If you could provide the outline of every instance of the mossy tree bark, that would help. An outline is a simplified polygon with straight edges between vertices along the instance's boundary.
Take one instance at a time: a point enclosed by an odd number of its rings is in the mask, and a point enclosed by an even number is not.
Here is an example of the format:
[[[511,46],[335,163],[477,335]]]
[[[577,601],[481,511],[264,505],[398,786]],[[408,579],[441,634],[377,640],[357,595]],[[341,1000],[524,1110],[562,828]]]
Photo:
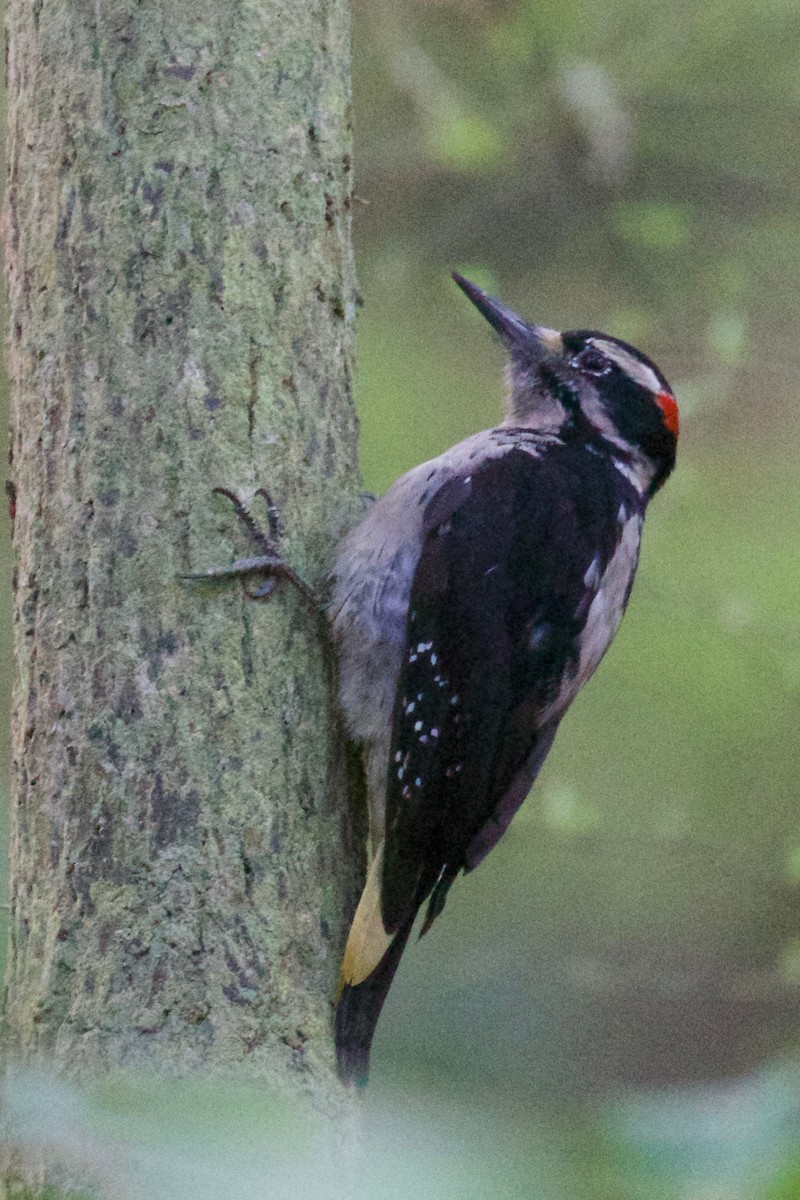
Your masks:
[[[4,224],[10,296],[17,674],[13,704],[12,930],[5,1020],[12,1050],[77,1071],[131,1064],[175,1068],[246,1063],[260,1074],[331,1079],[331,1001],[358,868],[328,660],[318,621],[289,586],[279,585],[268,604],[247,600],[239,582],[188,586],[176,577],[253,552],[217,484],[248,495],[265,483],[280,507],[286,559],[313,585],[321,585],[336,539],[357,508],[356,425],[350,386],[355,292],[350,240],[349,19],[347,0],[165,1],[149,6],[126,0],[9,0],[9,177]]]

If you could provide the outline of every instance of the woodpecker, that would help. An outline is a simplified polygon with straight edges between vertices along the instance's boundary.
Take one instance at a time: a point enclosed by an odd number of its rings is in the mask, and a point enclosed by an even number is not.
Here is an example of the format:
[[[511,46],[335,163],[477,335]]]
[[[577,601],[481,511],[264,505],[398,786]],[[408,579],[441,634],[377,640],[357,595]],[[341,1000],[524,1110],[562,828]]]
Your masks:
[[[617,338],[588,329],[561,333],[528,322],[457,273],[454,280],[498,334],[508,355],[506,413],[498,427],[478,433],[402,476],[344,539],[336,556],[329,613],[339,661],[339,695],[350,737],[363,745],[370,812],[369,872],[347,941],[335,1019],[339,1076],[347,1083],[365,1084],[376,1022],[420,908],[427,905],[420,937],[441,912],[456,875],[473,870],[501,838],[539,773],[565,712],[604,655],[625,611],[636,570],[645,508],[673,469],[678,435],[678,405],[664,375],[643,353]]]

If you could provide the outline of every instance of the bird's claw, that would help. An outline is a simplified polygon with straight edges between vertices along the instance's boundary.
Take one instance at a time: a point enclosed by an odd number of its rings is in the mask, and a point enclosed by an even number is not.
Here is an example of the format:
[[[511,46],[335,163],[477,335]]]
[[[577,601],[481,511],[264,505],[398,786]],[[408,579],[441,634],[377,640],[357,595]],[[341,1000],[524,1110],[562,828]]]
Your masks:
[[[263,498],[265,502],[269,534],[265,532],[235,493],[225,487],[214,487],[213,493],[223,496],[231,502],[235,512],[261,551],[259,555],[238,559],[231,566],[210,568],[201,572],[183,574],[179,578],[192,581],[210,581],[229,578],[240,578],[244,580],[259,574],[262,580],[253,587],[244,586],[245,594],[252,599],[264,599],[272,592],[277,577],[282,577],[291,582],[309,604],[316,608],[317,602],[311,589],[285,561],[275,544],[282,531],[278,510],[265,487],[257,489],[255,495]]]

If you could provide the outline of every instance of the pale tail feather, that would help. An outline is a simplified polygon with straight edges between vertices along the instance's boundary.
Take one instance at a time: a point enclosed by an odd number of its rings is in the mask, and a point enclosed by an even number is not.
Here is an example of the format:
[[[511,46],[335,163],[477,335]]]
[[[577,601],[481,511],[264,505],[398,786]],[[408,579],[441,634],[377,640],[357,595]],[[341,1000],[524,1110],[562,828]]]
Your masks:
[[[414,915],[400,928],[387,933],[383,922],[380,897],[383,848],[381,844],[373,860],[349,935],[342,966],[340,989],[336,1012],[335,1026],[338,1073],[343,1082],[363,1086],[367,1080],[371,1044],[379,1016],[414,922]]]
[[[370,975],[357,985],[343,984],[337,1005],[335,1023],[336,1048],[338,1073],[342,1082],[362,1087],[367,1084],[371,1045],[381,1011],[414,922],[414,915],[396,932],[385,954]]]
[[[397,931],[387,932],[383,924],[380,895],[383,848],[381,843],[371,865],[349,934],[342,965],[340,989],[346,985],[355,986],[361,984],[376,968],[393,942]]]

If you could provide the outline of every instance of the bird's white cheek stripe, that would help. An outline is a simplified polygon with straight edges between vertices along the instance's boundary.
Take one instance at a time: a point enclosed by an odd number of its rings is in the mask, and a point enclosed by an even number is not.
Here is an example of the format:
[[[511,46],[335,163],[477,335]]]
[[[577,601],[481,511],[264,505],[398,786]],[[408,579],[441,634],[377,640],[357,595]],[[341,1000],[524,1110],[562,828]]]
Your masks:
[[[589,343],[618,365],[632,381],[646,388],[654,394],[661,394],[664,390],[664,386],[651,368],[637,358],[631,355],[616,343],[598,338],[592,338]]]

